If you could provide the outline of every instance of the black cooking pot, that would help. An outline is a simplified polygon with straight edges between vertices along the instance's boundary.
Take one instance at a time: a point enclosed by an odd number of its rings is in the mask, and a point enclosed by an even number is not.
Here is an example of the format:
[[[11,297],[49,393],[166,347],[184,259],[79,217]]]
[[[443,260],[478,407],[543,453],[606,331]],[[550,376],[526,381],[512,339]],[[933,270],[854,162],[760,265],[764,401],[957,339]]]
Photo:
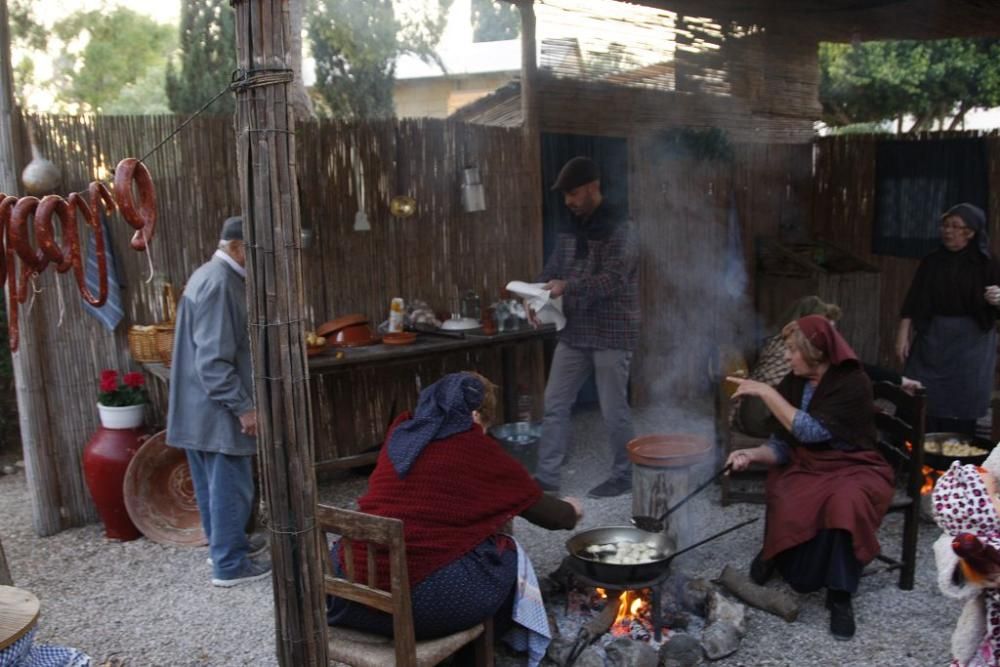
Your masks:
[[[947,471],[953,461],[959,461],[963,464],[981,465],[985,460],[994,446],[993,442],[986,438],[956,433],[936,432],[925,434],[924,443],[924,454],[925,464],[939,471]],[[956,456],[944,454],[943,443],[951,438],[983,450],[983,454],[978,455]]]
[[[595,528],[578,533],[566,541],[566,548],[587,576],[603,583],[625,585],[652,580],[665,573],[669,568],[670,561],[680,555],[758,520],[754,518],[735,525],[685,548],[674,552],[665,533],[650,533],[631,526],[609,526]],[[607,563],[600,555],[593,555],[587,552],[588,547],[616,543],[621,542],[645,543],[654,548],[655,556],[650,560],[634,564]]]

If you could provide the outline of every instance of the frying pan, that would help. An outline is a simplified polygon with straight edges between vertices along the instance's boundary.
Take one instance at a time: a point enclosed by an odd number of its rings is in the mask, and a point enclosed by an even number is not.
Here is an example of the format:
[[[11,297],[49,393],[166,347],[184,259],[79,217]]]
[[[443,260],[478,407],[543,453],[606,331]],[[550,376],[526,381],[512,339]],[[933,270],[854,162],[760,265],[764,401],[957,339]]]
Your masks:
[[[613,526],[599,527],[581,532],[571,537],[566,543],[566,547],[571,556],[581,565],[584,573],[595,580],[606,584],[627,586],[637,582],[649,581],[665,573],[673,559],[704,544],[731,532],[756,522],[759,518],[754,518],[735,525],[673,553],[669,538],[663,533],[650,533],[631,526]],[[653,546],[659,557],[649,561],[635,564],[609,563],[587,553],[586,549],[591,546],[618,542],[642,542]]]

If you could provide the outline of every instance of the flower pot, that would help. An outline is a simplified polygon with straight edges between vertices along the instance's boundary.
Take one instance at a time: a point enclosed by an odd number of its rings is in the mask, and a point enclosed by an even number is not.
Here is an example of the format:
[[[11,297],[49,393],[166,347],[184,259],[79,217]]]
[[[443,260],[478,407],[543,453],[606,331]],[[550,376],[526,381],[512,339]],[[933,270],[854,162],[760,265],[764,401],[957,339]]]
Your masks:
[[[144,423],[145,413],[145,404],[125,406],[107,406],[97,403],[100,420],[103,427],[109,429],[133,429],[139,427]]]
[[[123,493],[123,485],[128,465],[146,438],[145,428],[111,428],[99,427],[85,447],[82,461],[85,481],[105,529],[106,537],[123,541],[136,539],[142,535],[128,515]],[[126,410],[123,408],[112,408],[112,410]]]

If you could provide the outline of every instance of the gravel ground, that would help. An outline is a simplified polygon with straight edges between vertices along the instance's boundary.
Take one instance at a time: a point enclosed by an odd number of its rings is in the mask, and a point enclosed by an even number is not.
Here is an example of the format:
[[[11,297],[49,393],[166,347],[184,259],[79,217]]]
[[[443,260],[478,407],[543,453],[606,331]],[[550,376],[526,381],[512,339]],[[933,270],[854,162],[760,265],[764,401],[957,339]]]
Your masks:
[[[24,473],[0,477],[0,504],[4,514],[0,532],[15,583],[40,597],[42,609],[38,640],[78,647],[91,655],[99,665],[274,665],[274,616],[268,579],[227,590],[211,587],[206,548],[177,548],[159,545],[145,539],[122,543],[106,540],[99,524],[68,530],[49,538],[37,538],[34,533]],[[859,629],[853,641],[835,641],[829,633],[822,592],[801,597],[800,618],[792,624],[754,608],[748,611],[748,634],[737,654],[715,663],[721,666],[815,665],[917,667],[948,663],[948,642],[960,605],[937,592],[931,544],[939,532],[932,524],[921,525],[916,588],[912,591],[900,591],[895,573],[882,573],[864,578],[854,603]],[[564,476],[564,493],[580,496],[602,479],[607,466],[603,427],[597,410],[579,412],[574,418],[575,441]],[[688,576],[716,578],[727,563],[744,569],[760,545],[760,526],[755,524],[679,558],[674,565]],[[721,508],[718,489],[713,486],[691,503],[698,539],[745,519],[763,515],[762,506],[742,504]],[[567,532],[547,532],[517,518],[514,532],[528,551],[540,577],[555,570],[564,556]],[[693,419],[690,410],[637,414],[638,432],[707,432],[711,427],[708,417]],[[626,522],[632,511],[629,495],[614,499],[584,499],[585,515],[579,529]],[[349,474],[320,487],[322,501],[349,507],[365,488],[364,477]],[[888,553],[898,552],[900,517],[889,517],[880,535]],[[524,665],[523,659],[499,649],[498,666]]]

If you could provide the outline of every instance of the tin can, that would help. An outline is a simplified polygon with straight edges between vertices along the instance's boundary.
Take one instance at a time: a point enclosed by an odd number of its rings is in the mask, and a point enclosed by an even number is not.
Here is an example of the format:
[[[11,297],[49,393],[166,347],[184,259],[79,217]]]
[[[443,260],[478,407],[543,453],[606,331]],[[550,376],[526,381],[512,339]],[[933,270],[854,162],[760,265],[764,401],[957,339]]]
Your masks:
[[[402,332],[404,327],[404,310],[405,304],[402,298],[396,297],[391,300],[389,313],[388,328],[388,332]]]

